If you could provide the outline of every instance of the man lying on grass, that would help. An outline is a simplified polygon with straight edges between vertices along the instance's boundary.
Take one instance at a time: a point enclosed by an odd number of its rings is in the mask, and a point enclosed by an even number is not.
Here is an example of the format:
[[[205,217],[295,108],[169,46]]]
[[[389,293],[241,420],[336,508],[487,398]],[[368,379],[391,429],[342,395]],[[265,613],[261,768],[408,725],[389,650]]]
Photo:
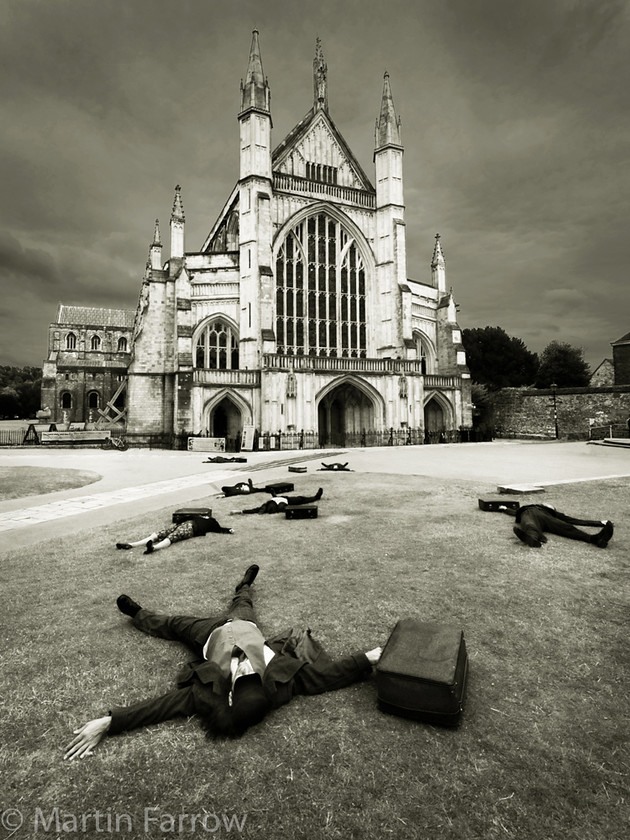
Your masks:
[[[118,608],[132,619],[134,625],[147,634],[186,643],[200,659],[190,664],[180,676],[177,688],[160,697],[143,701],[127,707],[114,707],[107,716],[92,720],[74,732],[75,737],[67,747],[64,757],[71,760],[88,756],[104,736],[160,722],[180,715],[189,716],[197,714],[210,737],[239,737],[250,727],[262,721],[271,710],[289,702],[295,694],[312,695],[342,688],[368,676],[381,655],[381,647],[365,652],[356,652],[333,661],[310,635],[310,631],[286,632],[266,641],[257,625],[250,588],[259,570],[258,565],[251,565],[237,586],[227,616],[205,618],[161,615],[142,608],[125,594],[117,599]]]
[[[545,532],[555,534],[566,538],[585,542],[595,545],[600,548],[606,548],[614,532],[614,524],[609,520],[595,520],[573,517],[557,510],[550,504],[543,503],[520,506],[516,509],[501,506],[497,508],[506,514],[516,517],[517,524],[513,527],[513,532],[522,542],[531,547],[540,548],[547,540]],[[579,529],[576,525],[595,527],[601,529],[595,534],[589,534]]]
[[[275,496],[258,507],[241,510],[234,510],[230,511],[230,515],[248,514],[272,514],[285,511],[287,507],[299,506],[313,503],[320,500],[323,494],[323,489],[319,488],[316,494],[309,497],[300,495],[290,496]]]

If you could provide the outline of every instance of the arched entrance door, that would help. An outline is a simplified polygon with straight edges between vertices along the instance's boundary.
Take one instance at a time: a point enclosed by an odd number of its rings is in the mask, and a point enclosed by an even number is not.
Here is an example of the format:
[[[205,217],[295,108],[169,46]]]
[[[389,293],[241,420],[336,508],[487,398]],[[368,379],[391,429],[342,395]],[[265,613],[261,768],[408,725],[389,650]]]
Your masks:
[[[374,405],[368,396],[358,388],[349,383],[345,383],[335,388],[320,401],[318,408],[318,420],[320,445],[343,446],[361,446],[361,432],[374,428]]]
[[[429,442],[439,442],[446,427],[444,412],[443,408],[435,398],[431,398],[424,408],[424,416],[425,436]]]
[[[230,398],[226,396],[213,408],[209,416],[209,424],[208,433],[210,437],[226,438],[226,451],[238,451],[240,447],[241,426],[242,427],[240,410]]]

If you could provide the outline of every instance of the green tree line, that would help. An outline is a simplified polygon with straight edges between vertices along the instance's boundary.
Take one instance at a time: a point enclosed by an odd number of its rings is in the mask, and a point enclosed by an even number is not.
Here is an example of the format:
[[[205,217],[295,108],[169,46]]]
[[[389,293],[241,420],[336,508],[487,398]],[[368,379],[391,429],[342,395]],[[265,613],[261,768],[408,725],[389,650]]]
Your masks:
[[[553,384],[559,387],[582,387],[589,385],[590,369],[584,358],[582,349],[554,340],[547,345],[540,355],[530,351],[521,339],[509,336],[501,327],[486,326],[482,328],[463,329],[462,337],[472,381],[492,391],[507,387],[525,387],[548,388]]]
[[[36,413],[40,409],[42,372],[41,368],[35,367],[16,367],[0,365],[0,419],[27,418],[34,418]]]

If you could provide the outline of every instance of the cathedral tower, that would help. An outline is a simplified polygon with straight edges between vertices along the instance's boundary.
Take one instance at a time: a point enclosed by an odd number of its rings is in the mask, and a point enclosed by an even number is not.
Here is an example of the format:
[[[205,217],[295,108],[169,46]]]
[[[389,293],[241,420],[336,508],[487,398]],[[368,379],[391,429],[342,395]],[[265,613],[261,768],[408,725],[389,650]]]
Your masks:
[[[271,211],[272,183],[270,88],[263,71],[258,31],[254,29],[245,81],[241,83],[241,109],[238,116],[240,145],[239,205],[240,307],[240,361],[242,368],[259,368],[263,342],[273,340],[273,280],[271,268],[271,248],[272,234]]]

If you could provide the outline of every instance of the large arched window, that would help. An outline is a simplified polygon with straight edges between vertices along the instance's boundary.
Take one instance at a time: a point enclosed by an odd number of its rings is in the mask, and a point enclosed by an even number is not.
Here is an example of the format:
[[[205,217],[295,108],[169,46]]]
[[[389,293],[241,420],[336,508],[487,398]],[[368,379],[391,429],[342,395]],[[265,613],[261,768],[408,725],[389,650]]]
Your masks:
[[[101,340],[99,336],[94,334],[91,338],[91,350],[100,350],[101,346]]]
[[[93,391],[88,394],[88,409],[98,409],[99,405],[99,392]]]
[[[128,346],[127,338],[125,337],[120,337],[118,341],[118,343],[117,348],[118,352],[127,352]]]
[[[77,339],[75,334],[71,332],[67,334],[66,339],[66,350],[75,350],[77,346]]]
[[[72,408],[72,395],[68,392],[64,392],[61,396],[61,409],[68,410]]]
[[[435,359],[435,351],[430,341],[420,331],[414,330],[413,334],[413,338],[416,348],[416,356],[417,360],[421,361],[422,374],[429,374],[434,373],[436,364]]]
[[[278,352],[282,354],[323,356],[366,357],[366,271],[356,243],[339,221],[321,213],[297,224],[287,235],[278,253],[276,264],[276,332]]]
[[[216,318],[207,324],[197,339],[195,349],[195,364],[196,368],[217,369],[238,369],[239,361],[238,339],[232,327],[220,318]]]

